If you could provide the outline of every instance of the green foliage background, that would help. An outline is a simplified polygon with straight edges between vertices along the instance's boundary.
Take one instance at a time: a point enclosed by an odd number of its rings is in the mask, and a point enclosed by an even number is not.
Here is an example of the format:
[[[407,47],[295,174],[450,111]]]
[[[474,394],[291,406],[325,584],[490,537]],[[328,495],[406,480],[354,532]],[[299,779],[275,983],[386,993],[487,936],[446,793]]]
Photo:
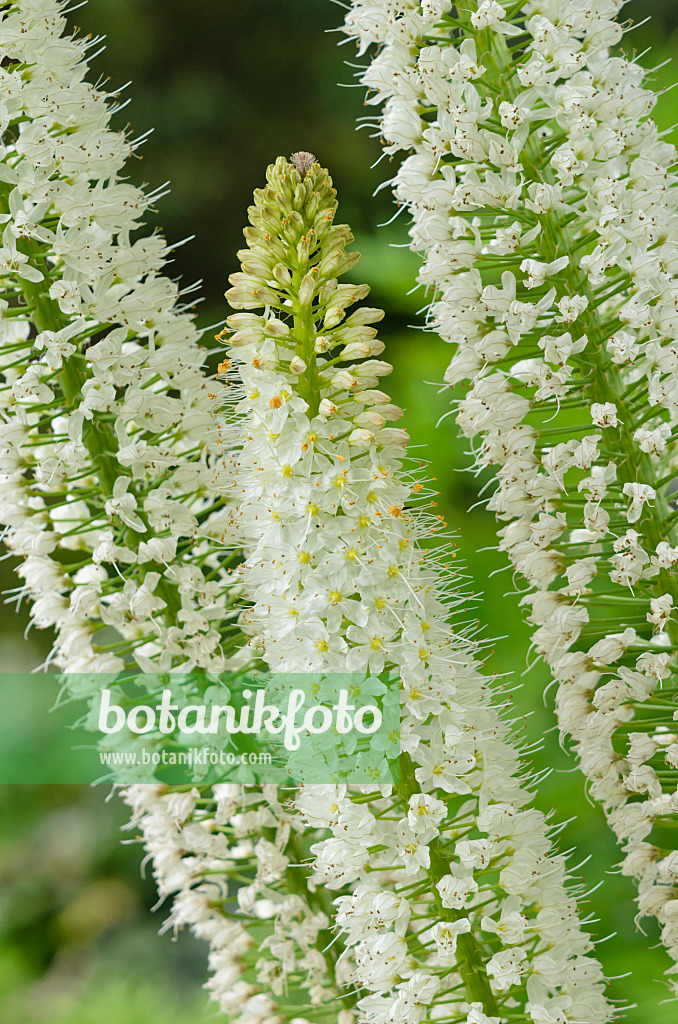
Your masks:
[[[170,241],[196,235],[195,240],[177,250],[173,272],[187,284],[202,278],[200,321],[209,326],[226,316],[222,297],[228,273],[233,272],[252,189],[262,183],[265,166],[281,153],[310,149],[330,169],[339,192],[341,217],[352,225],[363,257],[356,276],[372,285],[372,302],[388,309],[383,335],[395,371],[389,382],[394,399],[406,409],[406,425],[441,490],[440,511],[461,535],[458,549],[478,601],[468,614],[483,621],[487,638],[495,638],[487,664],[522,687],[512,694],[517,722],[526,742],[540,746],[533,754],[535,770],[552,769],[540,790],[539,804],[565,825],[560,841],[563,849],[578,847],[571,864],[590,894],[591,930],[600,938],[613,935],[598,948],[617,999],[639,1004],[625,1016],[629,1024],[672,1024],[678,1014],[659,978],[669,963],[651,926],[646,937],[635,929],[631,884],[615,870],[616,849],[599,812],[588,803],[583,783],[569,756],[560,749],[548,696],[548,676],[538,663],[527,671],[529,634],[521,620],[513,580],[494,550],[494,518],[476,504],[483,481],[463,472],[470,461],[448,413],[450,396],[438,387],[449,355],[442,342],[421,329],[427,297],[414,287],[417,261],[406,249],[406,227],[394,213],[388,188],[371,195],[396,169],[380,156],[379,143],[368,126],[356,132],[356,120],[371,114],[354,82],[356,60],[352,44],[337,47],[342,8],[326,0],[93,0],[70,16],[84,32],[106,36],[107,51],[94,60],[94,73],[115,90],[131,79],[131,105],[117,117],[119,128],[130,118],[135,135],[154,129],[130,175],[155,187],[170,179],[173,192],[160,201],[157,221]],[[118,843],[125,810],[102,791],[51,786],[0,788],[0,1019],[25,1024],[190,1024],[205,1019],[205,998],[199,987],[206,975],[204,949],[188,936],[155,936],[164,912],[149,914],[155,899],[152,881],[140,879],[140,848]],[[678,54],[678,5],[675,0],[632,0],[624,10],[624,19],[652,19],[625,38],[625,47],[651,68]],[[0,650],[5,670],[25,670],[39,665],[49,649],[49,637],[32,633],[25,638],[26,609],[0,609]],[[657,118],[666,130],[676,121],[674,92],[661,96]],[[661,89],[678,79],[678,63],[658,69],[653,78]],[[4,589],[15,585],[7,561],[2,565]]]

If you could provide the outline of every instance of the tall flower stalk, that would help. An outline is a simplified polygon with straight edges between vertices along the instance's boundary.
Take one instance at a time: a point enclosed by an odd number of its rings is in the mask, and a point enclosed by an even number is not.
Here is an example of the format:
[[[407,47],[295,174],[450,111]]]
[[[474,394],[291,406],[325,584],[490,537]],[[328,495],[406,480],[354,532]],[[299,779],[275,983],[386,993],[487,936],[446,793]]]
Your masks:
[[[467,604],[456,571],[445,569],[446,552],[427,549],[441,522],[429,512],[426,485],[403,466],[406,432],[387,425],[401,413],[376,386],[391,366],[374,358],[384,348],[373,327],[381,311],[353,305],[368,289],[337,280],[359,257],[345,250],[352,237],[347,226],[334,225],[336,199],[329,175],[306,153],[289,162],[281,158],[268,171],[266,188],[256,191],[241,266],[227,295],[231,304],[247,311],[231,316],[226,387],[233,450],[225,455],[216,480],[231,500],[232,526],[247,558],[233,573],[239,593],[251,606],[240,618],[255,653],[274,671],[396,673],[402,681],[402,773],[394,786],[304,786],[289,811],[301,824],[326,830],[305,861],[307,891],[336,894],[337,980],[355,1006],[341,1021],[387,1022],[460,1021],[481,1024],[517,1019],[539,1021],[608,1021],[612,1016],[588,936],[582,931],[563,858],[553,850],[544,815],[530,807],[531,796],[495,682],[482,675],[469,627],[459,623]],[[280,959],[281,983],[293,980],[300,966],[290,946]],[[447,623],[453,609],[457,625]]]
[[[677,516],[672,495],[678,415],[676,328],[677,318],[675,149],[664,141],[650,115],[656,98],[645,86],[646,71],[613,49],[622,41],[621,0],[533,0],[527,3],[354,1],[345,24],[363,52],[375,42],[379,51],[361,76],[374,104],[385,104],[378,125],[387,153],[408,152],[393,181],[396,198],[412,217],[412,248],[423,257],[418,281],[433,293],[427,324],[454,348],[446,383],[467,382],[463,397],[454,402],[460,430],[471,439],[478,474],[496,466],[489,506],[501,521],[500,545],[527,584],[521,599],[535,628],[532,643],[559,682],[557,707],[561,731],[570,736],[594,798],[600,801],[624,851],[623,871],[638,881],[640,915],[656,915],[668,953],[678,960],[678,855],[675,848],[678,736],[675,729]]]

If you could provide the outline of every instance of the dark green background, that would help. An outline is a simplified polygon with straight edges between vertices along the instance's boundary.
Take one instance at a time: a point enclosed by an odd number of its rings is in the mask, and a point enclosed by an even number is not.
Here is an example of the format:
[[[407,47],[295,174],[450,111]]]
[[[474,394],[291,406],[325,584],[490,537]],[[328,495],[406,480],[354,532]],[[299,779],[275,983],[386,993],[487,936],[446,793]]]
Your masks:
[[[389,385],[396,401],[406,408],[406,424],[442,491],[440,510],[461,534],[459,559],[465,562],[480,604],[474,611],[496,642],[489,665],[523,687],[514,696],[519,730],[527,742],[544,741],[534,758],[536,769],[555,768],[540,790],[539,805],[567,823],[560,847],[577,847],[571,866],[590,891],[591,929],[600,937],[617,934],[598,948],[606,970],[615,979],[612,996],[639,1004],[625,1018],[632,1024],[671,1024],[678,1016],[675,1005],[660,1005],[668,993],[658,979],[669,963],[650,924],[646,938],[633,927],[632,885],[615,869],[616,851],[599,812],[587,802],[581,777],[559,748],[552,714],[542,695],[549,678],[538,664],[524,676],[530,634],[521,623],[510,573],[502,570],[503,558],[487,548],[494,543],[494,519],[481,509],[466,512],[476,501],[480,482],[462,471],[470,461],[449,417],[436,429],[435,422],[449,410],[447,396],[438,388],[449,354],[442,343],[420,329],[426,297],[413,289],[417,261],[405,250],[406,226],[400,217],[389,228],[377,228],[394,215],[388,188],[371,195],[396,168],[381,156],[373,128],[355,129],[356,120],[371,113],[354,81],[356,58],[352,43],[337,47],[342,8],[328,0],[206,0],[202,3],[171,0],[92,0],[71,18],[84,32],[107,36],[107,51],[93,61],[94,72],[113,91],[130,79],[131,104],[117,118],[118,127],[130,120],[136,135],[155,129],[129,168],[131,179],[156,187],[170,178],[173,192],[160,201],[156,222],[171,241],[195,234],[195,240],[177,250],[172,272],[188,284],[202,277],[200,322],[211,325],[226,316],[222,293],[234,268],[251,191],[262,183],[266,165],[278,155],[309,148],[330,169],[339,192],[341,218],[351,224],[364,257],[357,274],[373,285],[372,301],[389,310],[383,335],[395,370]],[[140,849],[118,843],[125,809],[99,791],[60,787],[10,787],[0,793],[0,1019],[25,1024],[193,1024],[203,1018],[206,947],[184,935],[176,943],[154,934],[167,910],[148,914],[155,899],[152,882],[139,878]],[[666,0],[633,1],[623,9],[624,19],[653,20],[624,39],[627,52],[653,50],[641,59],[650,68],[678,52],[678,6]],[[50,646],[44,634],[23,635],[26,614],[5,606],[0,620],[4,671],[29,669],[41,663]],[[661,98],[658,117],[666,129],[676,121],[675,92]],[[678,79],[675,65],[656,73],[659,87]],[[4,562],[6,588],[15,585]]]

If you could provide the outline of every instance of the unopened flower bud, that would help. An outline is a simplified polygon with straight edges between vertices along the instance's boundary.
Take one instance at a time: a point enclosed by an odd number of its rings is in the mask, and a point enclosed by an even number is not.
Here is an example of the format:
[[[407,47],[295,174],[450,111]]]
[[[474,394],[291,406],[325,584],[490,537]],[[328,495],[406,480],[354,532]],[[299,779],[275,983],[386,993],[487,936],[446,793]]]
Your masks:
[[[384,405],[388,405],[390,402],[390,396],[379,390],[370,389],[357,392],[355,396],[356,400],[367,404]]]
[[[298,356],[294,356],[290,362],[290,372],[295,375],[303,373],[307,368],[307,363]]]
[[[315,231],[311,229],[302,237],[297,246],[297,257],[300,264],[307,263],[311,254],[317,246],[317,236]]]
[[[341,323],[345,315],[345,311],[338,307],[332,307],[327,310],[324,320],[324,327],[327,329],[331,329]]]
[[[314,268],[306,274],[302,280],[299,290],[299,301],[302,306],[307,306],[312,302],[317,288],[318,278],[318,269]]]
[[[340,371],[331,378],[331,382],[332,386],[338,389],[349,390],[355,389],[358,385],[358,378],[347,370]]]
[[[321,416],[328,418],[337,414],[338,410],[338,406],[329,399],[325,398],[321,400],[319,407],[319,412]]]
[[[292,281],[292,275],[288,268],[282,263],[278,263],[273,269],[273,275],[280,284],[287,287]]]
[[[258,248],[254,250],[249,249],[240,251],[237,256],[240,258],[243,271],[248,274],[254,275],[266,280],[271,276],[273,263],[268,252],[262,250]]]
[[[357,426],[364,427],[370,427],[376,429],[381,429],[385,423],[385,418],[374,410],[368,410],[353,417],[353,421]]]
[[[384,428],[379,433],[379,442],[383,445],[393,445],[406,449],[409,443],[409,434],[407,430],[398,428]]]
[[[343,348],[341,352],[341,359],[346,361],[366,358],[373,354],[369,344],[358,342],[353,342]],[[380,341],[381,347],[380,352],[384,347]]]
[[[384,311],[380,309],[372,307],[360,307],[351,314],[346,321],[346,325],[352,328],[379,322],[384,318]]]
[[[264,323],[266,334],[275,338],[283,337],[289,334],[289,326],[279,319],[272,317],[265,321]]]
[[[334,345],[334,341],[331,335],[317,335],[315,341],[314,347],[316,353],[320,354],[325,353]]]
[[[351,432],[347,440],[349,445],[361,448],[369,448],[374,440],[374,433],[366,428],[357,428]]]

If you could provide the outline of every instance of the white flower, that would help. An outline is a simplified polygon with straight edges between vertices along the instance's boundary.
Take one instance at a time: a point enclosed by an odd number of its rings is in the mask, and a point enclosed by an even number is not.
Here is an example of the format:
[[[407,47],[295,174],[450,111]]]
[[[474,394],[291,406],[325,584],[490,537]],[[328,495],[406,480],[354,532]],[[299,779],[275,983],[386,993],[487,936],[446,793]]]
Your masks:
[[[584,592],[589,582],[594,578],[597,573],[597,564],[595,558],[588,557],[575,562],[567,568],[566,573],[569,585],[567,593],[575,595],[580,594]]]
[[[471,924],[467,917],[454,921],[443,921],[436,924],[432,932],[438,955],[443,962],[450,964],[455,963],[457,958],[456,954],[457,944],[459,936],[470,932]]]
[[[641,451],[659,456],[665,452],[667,445],[667,441],[671,433],[671,429],[668,424],[663,424],[652,430],[647,430],[640,428],[634,432],[634,439],[638,445]]]
[[[475,1002],[470,1004],[469,1012],[466,1018],[466,1024],[500,1024],[500,1018],[495,1016],[490,1016],[485,1013],[483,1008],[483,1004],[479,1002]]]
[[[588,653],[593,660],[605,664],[611,664],[618,660],[630,645],[636,642],[637,637],[636,629],[629,627],[622,632],[624,633],[611,634],[599,641],[591,647]]]
[[[473,877],[456,877],[447,873],[436,884],[444,907],[452,909],[460,909],[470,902],[469,897],[478,891],[478,884]]]
[[[42,272],[30,265],[28,256],[18,251],[13,236],[6,230],[3,236],[3,245],[0,249],[0,274],[7,275],[16,275],[22,279],[34,282],[41,282],[44,276]]]
[[[614,403],[609,402],[605,403],[594,403],[591,407],[591,417],[594,424],[601,427],[613,427],[618,426],[617,409]]]
[[[644,504],[656,498],[656,490],[648,484],[626,483],[623,488],[623,493],[631,498],[631,502],[627,514],[627,518],[630,523],[637,522],[641,516]]]
[[[421,837],[423,842],[428,842],[439,833],[438,826],[446,815],[446,809],[443,801],[424,793],[412,794],[409,801],[408,822],[415,833]]]
[[[368,937],[358,944],[355,951],[357,980],[362,984],[378,992],[391,988],[405,966],[408,954],[408,947],[404,939],[392,933],[385,933]]]
[[[481,925],[484,931],[500,935],[505,943],[512,945],[523,943],[525,936],[525,932],[530,928],[530,923],[524,914],[520,913],[517,909],[512,909],[511,901],[507,901],[501,913],[499,922],[487,916],[483,916]]]
[[[494,985],[498,991],[505,991],[519,983],[525,968],[525,963],[528,957],[524,950],[517,948],[511,948],[499,952],[492,957],[487,966],[488,973],[494,980]]]
[[[650,603],[651,607],[651,611],[647,614],[647,620],[655,626],[657,630],[661,631],[664,627],[671,616],[673,609],[673,599],[672,595],[665,594],[658,598],[653,598]]]
[[[128,487],[132,480],[128,477],[119,477],[114,485],[112,498],[106,501],[105,506],[106,514],[111,518],[118,518],[134,530],[140,532],[145,532],[146,528],[136,511],[137,503],[133,495],[128,493]]]
[[[43,378],[49,374],[48,367],[30,366],[20,378],[12,384],[12,395],[16,401],[31,404],[37,404],[50,403],[54,397],[54,393],[50,386],[43,382]]]

